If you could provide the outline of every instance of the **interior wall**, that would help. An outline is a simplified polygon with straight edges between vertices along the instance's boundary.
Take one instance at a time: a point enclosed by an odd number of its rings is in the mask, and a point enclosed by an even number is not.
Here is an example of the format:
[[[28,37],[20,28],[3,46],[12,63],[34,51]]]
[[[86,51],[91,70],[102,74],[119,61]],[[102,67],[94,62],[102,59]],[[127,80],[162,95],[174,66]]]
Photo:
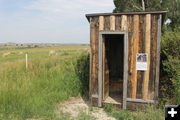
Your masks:
[[[108,61],[109,71],[110,77],[111,79],[109,80],[114,81],[122,81],[123,79],[123,48],[124,50],[123,45],[123,35],[107,35],[105,36],[106,44],[106,54]]]
[[[123,41],[124,37],[123,35],[113,34],[114,35],[108,34],[110,35],[105,35],[105,40],[106,44],[105,44],[107,61],[108,66],[109,70],[109,94],[114,93],[121,94],[118,92],[122,92],[123,75],[123,55],[124,45]]]

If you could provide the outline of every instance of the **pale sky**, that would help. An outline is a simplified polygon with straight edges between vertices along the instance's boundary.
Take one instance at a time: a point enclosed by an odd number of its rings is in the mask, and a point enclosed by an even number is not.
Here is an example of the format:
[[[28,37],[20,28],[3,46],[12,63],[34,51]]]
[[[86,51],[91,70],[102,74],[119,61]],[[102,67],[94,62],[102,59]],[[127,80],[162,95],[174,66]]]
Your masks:
[[[89,43],[89,24],[86,18],[85,19],[85,14],[92,13],[97,13],[112,12],[114,8],[113,0],[0,0],[0,43],[12,42],[19,43]]]

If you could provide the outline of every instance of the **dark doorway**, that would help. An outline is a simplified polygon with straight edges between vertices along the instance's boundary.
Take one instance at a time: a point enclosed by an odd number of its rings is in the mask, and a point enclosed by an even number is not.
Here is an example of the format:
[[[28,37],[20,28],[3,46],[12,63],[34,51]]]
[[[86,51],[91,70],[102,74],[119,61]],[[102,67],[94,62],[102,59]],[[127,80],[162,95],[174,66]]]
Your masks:
[[[123,95],[123,78],[124,60],[124,34],[104,34],[103,37],[103,60],[104,84],[103,88],[104,93],[103,98],[104,101],[110,103],[120,104],[122,103]]]

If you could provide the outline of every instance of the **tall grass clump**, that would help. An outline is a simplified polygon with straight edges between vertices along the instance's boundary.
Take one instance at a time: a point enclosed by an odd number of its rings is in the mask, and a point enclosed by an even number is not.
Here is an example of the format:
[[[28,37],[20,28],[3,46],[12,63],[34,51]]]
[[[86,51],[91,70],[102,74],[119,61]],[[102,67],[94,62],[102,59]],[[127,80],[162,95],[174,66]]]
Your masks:
[[[83,52],[77,59],[76,64],[76,68],[75,70],[78,77],[81,82],[81,95],[85,98],[87,99],[88,98],[89,82],[89,62],[90,64],[89,58],[90,60],[89,55],[89,53],[87,52]]]
[[[75,68],[74,65],[75,59],[68,58],[63,60],[62,58],[57,56],[50,58],[43,58],[45,59],[38,58],[34,59],[29,62],[29,66],[27,70],[25,68],[25,64],[23,61],[11,62],[5,65],[5,67],[0,69],[0,84],[1,82],[0,89],[0,119],[12,120],[16,119],[19,120],[23,120],[27,118],[37,118],[50,119],[53,115],[54,108],[57,103],[64,100],[68,99],[69,97],[78,96],[80,92],[80,88],[81,83],[75,72]]]

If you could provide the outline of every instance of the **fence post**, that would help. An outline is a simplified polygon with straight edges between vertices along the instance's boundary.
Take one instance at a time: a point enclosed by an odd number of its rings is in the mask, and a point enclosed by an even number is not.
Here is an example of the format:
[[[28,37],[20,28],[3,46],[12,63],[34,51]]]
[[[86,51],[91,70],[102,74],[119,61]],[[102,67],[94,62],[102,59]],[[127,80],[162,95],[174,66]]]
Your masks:
[[[27,52],[25,57],[26,63],[26,71],[28,68],[28,56]]]

